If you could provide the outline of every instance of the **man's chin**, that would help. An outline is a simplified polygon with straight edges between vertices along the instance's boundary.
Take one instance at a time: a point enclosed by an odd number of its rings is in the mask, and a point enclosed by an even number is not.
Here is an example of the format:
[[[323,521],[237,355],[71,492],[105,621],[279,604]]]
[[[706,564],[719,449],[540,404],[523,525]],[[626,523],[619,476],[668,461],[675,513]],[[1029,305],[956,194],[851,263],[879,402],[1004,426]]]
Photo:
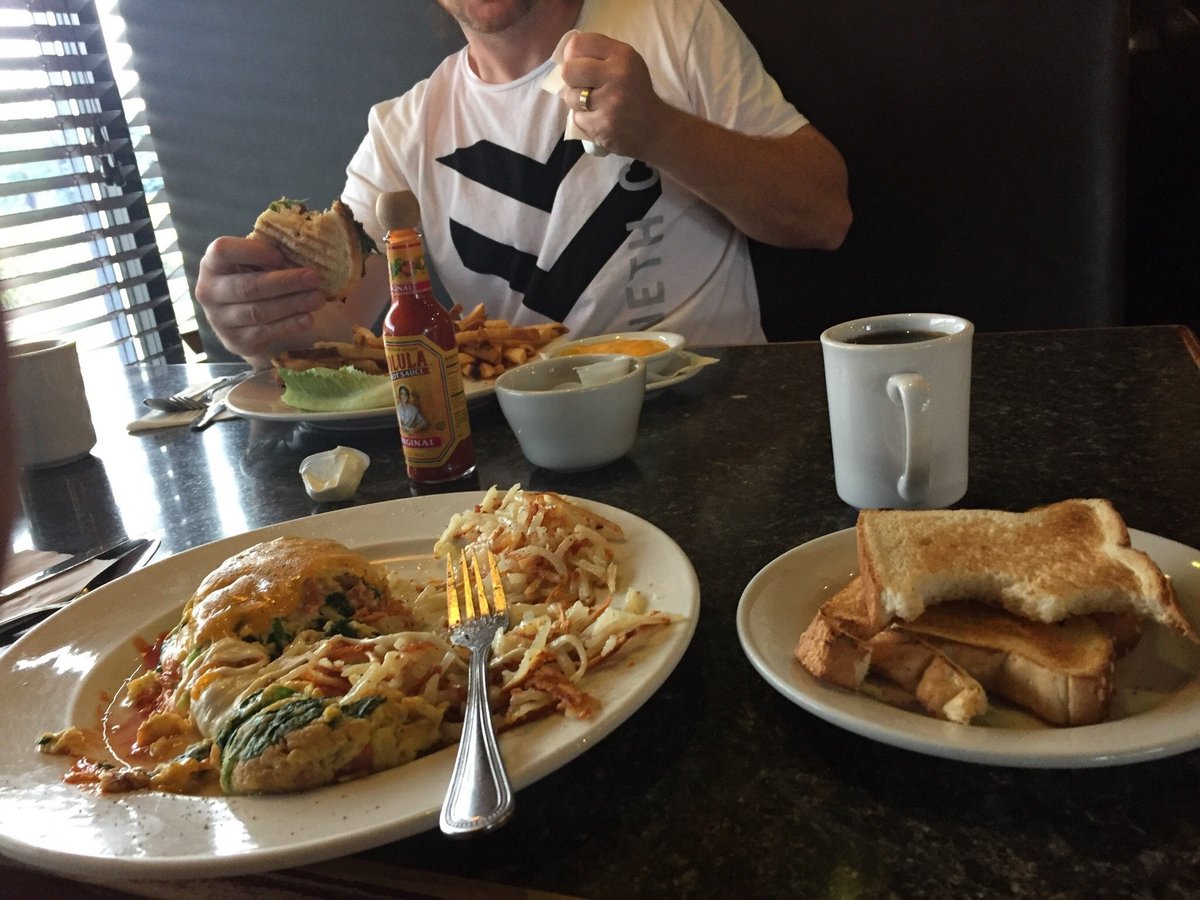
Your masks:
[[[439,4],[465,29],[481,34],[495,34],[505,31],[519,23],[542,0],[438,0]]]

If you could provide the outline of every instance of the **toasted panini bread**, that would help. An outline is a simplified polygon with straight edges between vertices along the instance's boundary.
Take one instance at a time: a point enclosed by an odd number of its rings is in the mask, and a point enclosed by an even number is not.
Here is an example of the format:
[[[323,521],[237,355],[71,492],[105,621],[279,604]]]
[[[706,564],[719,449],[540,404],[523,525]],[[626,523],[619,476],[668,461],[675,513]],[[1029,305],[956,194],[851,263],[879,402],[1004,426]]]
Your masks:
[[[1107,500],[1073,499],[1019,513],[990,510],[861,510],[856,527],[859,562],[869,621],[880,629],[895,618],[913,622],[929,607],[955,599],[973,599],[1006,609],[1019,617],[1038,622],[1055,622],[1074,616],[1104,612],[1132,612],[1158,622],[1200,644],[1200,636],[1180,608],[1169,580],[1147,554],[1132,548],[1124,521]]]
[[[320,275],[319,289],[331,300],[342,300],[356,288],[364,273],[364,256],[375,248],[346,205],[337,200],[333,201],[329,209],[323,212],[309,210],[303,203],[283,198],[274,202],[258,216],[251,236],[274,244],[287,259],[297,266],[311,267]]]

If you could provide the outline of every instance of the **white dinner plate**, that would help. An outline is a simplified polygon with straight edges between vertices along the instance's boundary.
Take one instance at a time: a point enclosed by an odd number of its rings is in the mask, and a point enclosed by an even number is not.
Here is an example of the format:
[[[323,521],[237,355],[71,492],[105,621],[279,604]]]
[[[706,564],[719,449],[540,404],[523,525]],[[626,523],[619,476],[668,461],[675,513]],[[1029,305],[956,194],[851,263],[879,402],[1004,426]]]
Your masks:
[[[244,418],[285,423],[305,423],[317,428],[336,430],[364,430],[396,427],[396,413],[393,405],[364,410],[344,411],[305,411],[289,406],[281,401],[283,390],[272,370],[265,370],[235,386],[226,397],[226,405],[230,411]],[[469,406],[494,396],[494,380],[476,381],[464,380],[464,388]]]
[[[1016,767],[1064,768],[1111,766],[1156,759],[1200,747],[1200,649],[1158,625],[1148,627],[1136,649],[1116,665],[1116,689],[1109,721],[1091,726],[1052,728],[1013,710],[996,709],[978,725],[958,725],[893,707],[871,697],[819,682],[792,657],[799,637],[820,606],[857,573],[855,529],[847,529],[816,539],[786,552],[763,568],[744,589],[737,612],[737,631],[745,654],[764,679],[784,696],[815,715],[852,732],[897,747],[954,760]],[[1182,606],[1192,622],[1200,622],[1200,551],[1154,535],[1130,529],[1132,545],[1148,553],[1172,580]]]
[[[427,559],[452,514],[469,508],[484,496],[473,492],[395,500],[299,519],[210,543],[159,562],[88,594],[25,635],[0,655],[0,851],[30,864],[95,880],[224,876],[306,864],[355,852],[412,835],[435,825],[453,764],[456,747],[449,747],[400,767],[342,784],[293,795],[204,797],[145,792],[98,796],[61,782],[69,758],[39,754],[34,743],[43,732],[96,723],[103,696],[111,696],[138,665],[135,638],[151,642],[177,622],[182,606],[202,577],[231,555],[255,543],[282,535],[329,536],[403,572]],[[655,526],[622,510],[584,501],[625,529],[626,541],[615,544],[624,584],[644,591],[652,606],[679,619],[630,646],[627,658],[589,675],[587,690],[601,701],[601,709],[586,722],[553,715],[502,734],[499,741],[515,788],[519,791],[583,753],[632,715],[663,683],[689,645],[699,613],[699,589],[693,566],[678,545]],[[579,797],[563,796],[561,808],[524,809],[518,791],[515,828],[521,817],[569,816],[578,811]]]

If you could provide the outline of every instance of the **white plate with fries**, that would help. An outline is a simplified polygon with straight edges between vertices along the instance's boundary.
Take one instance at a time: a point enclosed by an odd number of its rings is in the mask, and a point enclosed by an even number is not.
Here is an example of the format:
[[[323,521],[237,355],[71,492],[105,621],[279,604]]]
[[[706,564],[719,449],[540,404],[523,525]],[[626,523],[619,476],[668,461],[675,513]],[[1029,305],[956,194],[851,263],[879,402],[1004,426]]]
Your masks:
[[[1136,648],[1116,663],[1114,704],[1109,720],[1095,725],[1054,728],[1001,703],[973,725],[956,724],[888,705],[866,693],[851,691],[818,682],[792,655],[799,637],[820,606],[858,572],[854,528],[850,528],[802,544],[770,562],[746,587],[737,610],[737,631],[745,654],[762,677],[781,694],[809,712],[848,731],[900,748],[959,761],[1014,767],[1049,768],[1105,767],[1140,762],[1182,753],[1200,746],[1200,649],[1158,625],[1149,626]],[[1200,551],[1153,534],[1129,529],[1132,545],[1149,554],[1173,582],[1181,604],[1193,620],[1200,619]]]
[[[302,410],[289,406],[282,401],[283,388],[272,369],[260,373],[236,386],[226,398],[227,408],[236,415],[250,419],[287,423],[305,423],[317,428],[336,430],[367,430],[398,427],[394,405],[390,405],[366,410],[321,412]],[[470,405],[486,401],[494,396],[494,378],[486,381],[465,381],[463,386]]]
[[[180,609],[202,578],[227,557],[256,543],[280,536],[333,537],[407,577],[441,577],[431,549],[453,514],[470,508],[484,497],[482,491],[393,500],[280,523],[184,551],[88,594],[34,629],[0,655],[0,678],[6,686],[0,709],[0,853],[66,875],[100,879],[199,878],[244,874],[312,863],[361,851],[434,828],[456,756],[453,745],[369,777],[299,793],[267,796],[201,796],[148,792],[102,795],[62,782],[68,760],[36,752],[40,733],[94,720],[102,693],[112,695],[140,660],[137,640],[151,641],[178,622]],[[579,799],[569,792],[534,803],[519,791],[571,762],[618,728],[653,696],[676,666],[690,642],[699,614],[699,586],[693,567],[679,546],[659,528],[621,509],[583,501],[593,511],[619,524],[626,538],[614,546],[623,585],[641,590],[653,607],[676,618],[666,629],[629,646],[620,663],[596,668],[587,691],[599,700],[599,709],[588,719],[548,716],[502,733],[499,740],[517,795],[516,818],[507,828],[521,829],[521,821],[577,814]],[[663,724],[651,717],[638,722],[639,740],[654,741]]]
[[[458,358],[468,404],[475,405],[493,397],[495,379],[506,370],[538,358],[543,347],[568,333],[561,323],[545,323],[529,326],[515,326],[504,320],[488,318],[483,304],[479,304],[466,315],[462,314],[463,306],[457,304],[448,311],[455,327]],[[372,409],[348,411],[315,411],[298,409],[282,402],[283,387],[274,371],[266,371],[240,384],[225,398],[229,411],[245,418],[279,422],[305,423],[315,427],[336,430],[362,430],[397,427],[394,408],[391,404]],[[319,367],[337,369],[350,366],[372,375],[387,374],[387,363],[383,339],[364,326],[354,327],[351,341],[320,341],[307,348],[285,351],[273,359],[277,366],[298,370]]]

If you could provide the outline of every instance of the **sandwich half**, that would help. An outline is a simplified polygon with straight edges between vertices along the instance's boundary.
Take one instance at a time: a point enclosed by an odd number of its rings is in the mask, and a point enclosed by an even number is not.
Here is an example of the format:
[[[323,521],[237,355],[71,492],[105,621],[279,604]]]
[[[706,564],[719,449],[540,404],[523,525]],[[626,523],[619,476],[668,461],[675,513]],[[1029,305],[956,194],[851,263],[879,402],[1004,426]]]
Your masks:
[[[325,212],[310,210],[302,202],[282,198],[273,202],[257,218],[251,237],[271,242],[295,266],[313,268],[320,276],[319,288],[329,300],[344,300],[356,287],[365,273],[365,257],[377,249],[345,204],[336,199]]]

